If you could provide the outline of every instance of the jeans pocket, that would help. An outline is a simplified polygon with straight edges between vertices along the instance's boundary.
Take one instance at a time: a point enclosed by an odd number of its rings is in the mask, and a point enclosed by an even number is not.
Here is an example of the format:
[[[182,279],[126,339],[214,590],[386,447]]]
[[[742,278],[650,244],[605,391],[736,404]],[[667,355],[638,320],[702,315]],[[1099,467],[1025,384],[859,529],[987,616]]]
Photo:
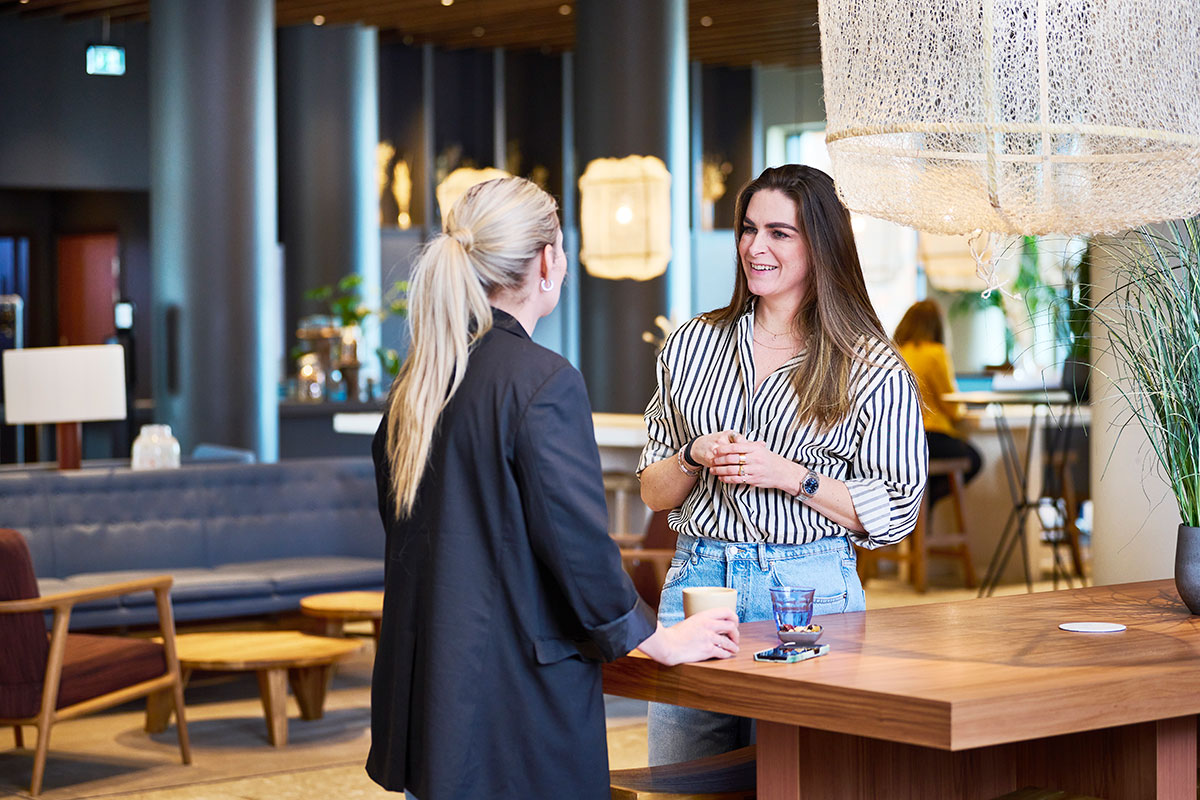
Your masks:
[[[840,613],[846,609],[848,589],[843,569],[842,553],[826,551],[773,561],[770,568],[770,585],[814,588],[814,614]]]
[[[683,582],[687,577],[691,569],[691,562],[690,555],[681,557],[677,554],[672,560],[664,581],[663,589],[669,589]]]

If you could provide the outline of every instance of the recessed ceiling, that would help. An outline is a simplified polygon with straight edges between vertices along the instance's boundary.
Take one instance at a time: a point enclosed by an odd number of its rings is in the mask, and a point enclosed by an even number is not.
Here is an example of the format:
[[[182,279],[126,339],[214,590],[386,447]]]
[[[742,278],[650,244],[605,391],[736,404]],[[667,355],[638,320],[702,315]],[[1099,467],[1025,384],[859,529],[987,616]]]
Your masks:
[[[443,0],[275,0],[278,25],[311,24],[319,14],[326,24],[361,23],[377,27],[386,37],[416,44],[430,43],[447,48],[501,48],[559,53],[573,49],[575,34],[575,0],[452,0],[448,7]],[[748,66],[755,63],[796,67],[820,65],[817,0],[689,0],[689,60],[717,65]],[[0,13],[15,13],[29,17],[56,16],[71,20],[108,16],[112,22],[144,21],[149,18],[150,2],[139,0],[0,0]]]

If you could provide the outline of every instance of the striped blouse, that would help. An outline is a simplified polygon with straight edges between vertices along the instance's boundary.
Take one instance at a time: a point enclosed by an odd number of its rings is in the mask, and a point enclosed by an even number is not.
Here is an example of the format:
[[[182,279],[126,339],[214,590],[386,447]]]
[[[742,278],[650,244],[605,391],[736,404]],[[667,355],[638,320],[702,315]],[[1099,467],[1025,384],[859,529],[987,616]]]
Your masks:
[[[869,549],[895,543],[914,530],[926,480],[927,452],[919,396],[910,373],[886,342],[864,339],[861,352],[866,363],[854,362],[850,377],[852,408],[847,417],[826,432],[795,424],[797,398],[790,384],[790,371],[803,357],[803,351],[767,377],[755,393],[752,310],[727,327],[717,327],[695,317],[669,337],[657,361],[658,387],[644,414],[649,436],[637,470],[672,456],[693,437],[727,429],[741,432],[751,441],[763,441],[771,451],[846,484],[866,534],[851,532],[782,490],[723,483],[705,469],[680,507],[669,512],[670,528],[684,533],[728,541],[801,544],[832,536],[849,536],[854,543]]]

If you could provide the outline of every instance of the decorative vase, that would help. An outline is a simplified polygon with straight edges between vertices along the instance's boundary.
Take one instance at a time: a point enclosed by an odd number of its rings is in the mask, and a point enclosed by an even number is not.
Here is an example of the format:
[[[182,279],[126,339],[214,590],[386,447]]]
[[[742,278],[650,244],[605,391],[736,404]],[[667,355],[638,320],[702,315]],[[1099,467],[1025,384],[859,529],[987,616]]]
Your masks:
[[[132,446],[131,468],[135,470],[148,470],[180,467],[180,445],[177,439],[173,436],[169,425],[161,424],[149,424],[142,427]]]
[[[1200,614],[1200,528],[1181,524],[1178,529],[1174,576],[1177,590],[1189,610],[1194,614]]]

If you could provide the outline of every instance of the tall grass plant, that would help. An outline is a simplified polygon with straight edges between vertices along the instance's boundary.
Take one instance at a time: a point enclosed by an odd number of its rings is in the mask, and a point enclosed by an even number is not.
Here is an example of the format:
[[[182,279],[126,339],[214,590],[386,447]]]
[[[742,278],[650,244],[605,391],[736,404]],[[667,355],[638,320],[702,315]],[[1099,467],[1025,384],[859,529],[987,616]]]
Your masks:
[[[1101,330],[1107,334],[1106,348],[1115,362],[1116,374],[1108,376],[1145,432],[1177,500],[1183,525],[1200,527],[1200,217],[1140,228],[1122,237],[1093,242],[1111,265],[1116,279],[1114,290],[1093,295],[1092,338]]]

